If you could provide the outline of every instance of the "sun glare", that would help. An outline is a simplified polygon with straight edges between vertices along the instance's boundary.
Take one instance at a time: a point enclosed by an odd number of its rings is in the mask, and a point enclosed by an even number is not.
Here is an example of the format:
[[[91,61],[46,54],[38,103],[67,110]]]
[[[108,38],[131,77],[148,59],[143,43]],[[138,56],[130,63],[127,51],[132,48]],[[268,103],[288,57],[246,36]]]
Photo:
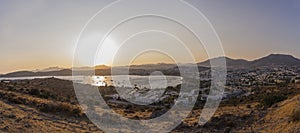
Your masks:
[[[103,43],[101,47],[99,48],[96,59],[95,64],[98,65],[107,65],[111,66],[113,63],[113,59],[118,50],[118,46],[117,45],[114,41],[113,39],[109,38],[107,38]]]

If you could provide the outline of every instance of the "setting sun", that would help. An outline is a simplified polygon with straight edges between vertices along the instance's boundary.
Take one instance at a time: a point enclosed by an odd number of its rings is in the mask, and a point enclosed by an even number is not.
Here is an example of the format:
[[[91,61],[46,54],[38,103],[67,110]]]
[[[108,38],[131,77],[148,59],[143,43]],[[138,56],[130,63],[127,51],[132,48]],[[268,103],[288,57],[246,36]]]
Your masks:
[[[119,47],[118,46],[112,38],[107,38],[99,48],[97,52],[96,58],[95,61],[95,65],[106,65],[111,66],[113,64],[113,60],[115,55],[117,52]]]

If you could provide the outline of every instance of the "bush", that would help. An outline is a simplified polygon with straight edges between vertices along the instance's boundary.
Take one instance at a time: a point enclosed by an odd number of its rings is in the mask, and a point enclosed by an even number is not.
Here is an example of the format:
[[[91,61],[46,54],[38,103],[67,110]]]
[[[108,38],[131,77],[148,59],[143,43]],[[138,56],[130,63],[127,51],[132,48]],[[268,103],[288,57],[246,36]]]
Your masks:
[[[38,96],[41,98],[48,99],[53,97],[49,92],[45,91],[41,91],[40,95]]]
[[[24,101],[25,103],[25,99],[18,97],[10,97],[9,96],[8,101],[15,104],[23,104]]]
[[[262,105],[266,107],[270,107],[275,104],[282,101],[287,99],[287,96],[281,95],[271,95],[267,96],[263,99],[262,104]]]
[[[80,116],[82,114],[82,110],[79,108],[75,108],[72,110],[72,114],[78,116]]]
[[[75,116],[80,116],[81,114],[81,109],[79,107],[75,107],[72,105],[65,103],[49,103],[45,104],[42,104],[38,105],[38,109],[43,112],[48,113],[61,113],[70,115]]]
[[[40,93],[41,92],[37,89],[30,89],[29,92],[30,95],[34,95],[38,96]]]
[[[251,105],[247,105],[246,107],[250,109],[251,107]]]
[[[300,109],[296,110],[295,110],[291,116],[292,121],[296,122],[300,121]]]

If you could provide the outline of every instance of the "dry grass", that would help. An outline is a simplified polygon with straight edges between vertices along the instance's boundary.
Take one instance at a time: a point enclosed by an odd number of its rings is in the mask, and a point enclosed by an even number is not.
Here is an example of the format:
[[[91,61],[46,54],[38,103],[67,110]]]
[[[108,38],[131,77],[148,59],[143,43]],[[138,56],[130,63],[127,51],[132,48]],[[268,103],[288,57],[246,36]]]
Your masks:
[[[49,99],[46,99],[35,97],[29,94],[23,94],[16,92],[9,92],[1,90],[0,91],[0,98],[3,99],[4,99],[11,103],[16,104],[25,105],[36,108],[37,109],[42,112],[49,113],[66,115],[71,116],[82,116],[82,114],[83,114],[79,105],[75,105],[65,102],[61,102]]]
[[[15,126],[21,126],[20,131],[22,130],[35,132],[40,131],[48,131],[61,132],[67,130],[74,132],[90,132],[89,127],[94,127],[95,131],[99,131],[96,127],[87,125],[86,119],[81,119],[84,117],[76,117],[82,115],[81,109],[75,101],[74,92],[71,82],[52,79],[44,79],[42,80],[32,80],[28,83],[24,81],[20,81],[15,83],[0,85],[0,104],[11,107],[3,109],[3,116],[8,116],[11,114],[15,114],[17,119],[22,118],[24,122],[19,124],[15,122],[15,119],[5,119],[4,123],[8,123],[9,129],[4,131],[15,131]],[[296,86],[294,89],[278,88],[272,89],[270,94],[265,93],[271,88],[257,89],[255,94],[248,97],[236,98],[222,103],[210,122],[205,127],[197,128],[198,120],[200,116],[202,108],[195,109],[185,121],[174,131],[183,132],[212,132],[210,131],[221,132],[229,131],[236,132],[259,132],[263,131],[270,132],[275,130],[279,132],[287,132],[300,131],[294,127],[299,127],[299,111],[294,111],[299,104],[295,98],[291,99],[292,95],[300,93]],[[117,113],[125,117],[132,119],[149,119],[153,112],[160,109],[146,109],[134,106],[128,106],[116,104],[109,104]],[[101,94],[109,94],[114,93],[114,89],[100,88]],[[258,105],[263,103],[266,106],[278,105],[268,109],[258,108]],[[26,120],[30,121],[31,128],[25,129]],[[289,99],[282,102],[279,102],[285,99],[279,96],[281,95],[290,97]],[[70,119],[74,119],[73,123],[69,125]],[[270,97],[263,99],[266,95],[270,95]],[[25,110],[19,109],[17,107],[25,108]],[[167,102],[172,100],[166,99]],[[59,117],[60,121],[56,121]],[[2,127],[0,125],[0,132]],[[280,91],[274,91],[277,89]]]

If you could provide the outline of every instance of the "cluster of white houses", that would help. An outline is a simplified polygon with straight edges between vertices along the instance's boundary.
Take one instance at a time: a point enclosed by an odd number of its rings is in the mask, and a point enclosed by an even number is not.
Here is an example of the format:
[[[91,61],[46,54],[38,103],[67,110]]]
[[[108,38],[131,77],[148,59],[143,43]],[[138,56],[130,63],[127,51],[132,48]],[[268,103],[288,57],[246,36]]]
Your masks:
[[[261,68],[245,69],[241,69],[229,70],[227,73],[227,79],[226,86],[224,92],[220,93],[216,98],[220,98],[223,100],[232,97],[247,96],[251,92],[251,88],[255,86],[273,86],[283,84],[296,83],[300,83],[300,67],[285,67],[269,68]],[[164,100],[171,96],[179,96],[178,92],[174,91],[166,91],[162,97],[161,92],[155,92],[155,91],[146,97],[139,98],[139,96],[135,95],[136,100],[145,100],[149,99],[151,101],[145,101],[146,103],[155,100],[157,103]],[[197,100],[197,94],[194,93],[198,91],[196,89],[189,92],[191,93],[182,94],[180,99],[175,99],[174,104],[178,103],[189,104],[193,101]],[[199,89],[202,93],[198,95],[201,100],[205,101],[209,97],[209,91],[210,91],[209,87]],[[211,78],[210,71],[208,70],[199,73],[200,80],[209,81]],[[109,96],[115,100],[120,99],[120,96],[116,95]],[[134,92],[129,92],[132,93]]]
[[[227,85],[230,86],[238,87],[257,86],[270,86],[279,84],[296,83],[300,83],[300,77],[298,72],[297,74],[297,70],[289,69],[288,69],[284,67],[281,67],[277,68],[264,68],[249,70],[250,69],[245,70],[241,70],[231,71],[228,72],[227,81]]]

